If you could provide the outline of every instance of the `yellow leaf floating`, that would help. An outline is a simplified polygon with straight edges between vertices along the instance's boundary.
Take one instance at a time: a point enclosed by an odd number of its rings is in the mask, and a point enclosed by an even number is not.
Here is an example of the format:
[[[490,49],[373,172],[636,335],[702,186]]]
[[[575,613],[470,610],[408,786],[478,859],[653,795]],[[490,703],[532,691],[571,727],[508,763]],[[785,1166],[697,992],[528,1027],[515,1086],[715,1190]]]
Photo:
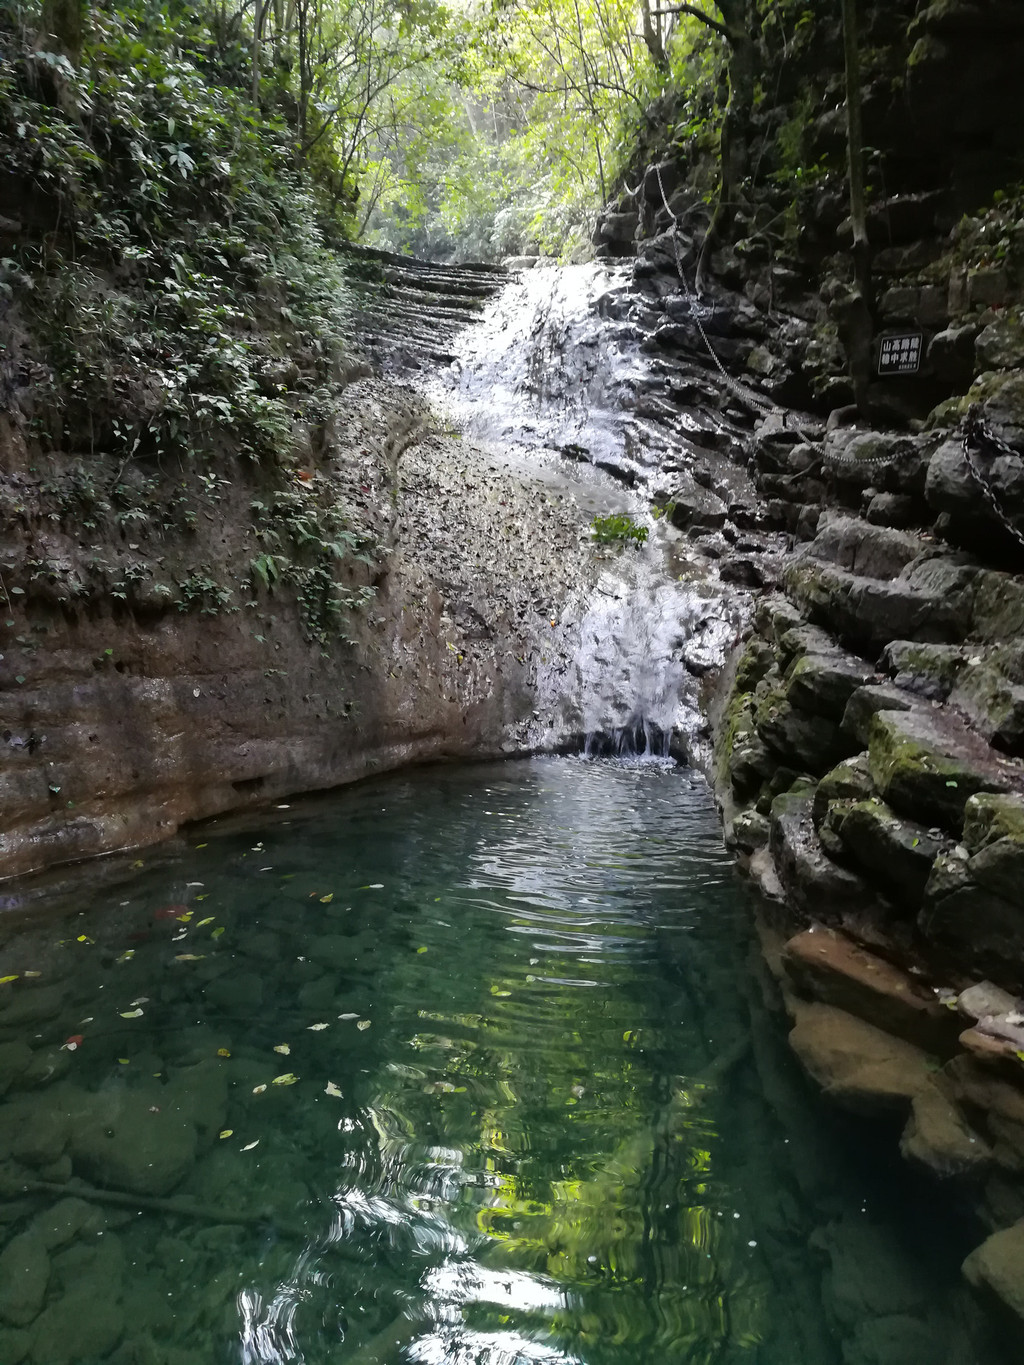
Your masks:
[[[216,939],[223,935],[225,929],[221,926],[214,929],[211,934],[211,938]]]
[[[418,954],[425,954],[428,950],[428,946],[421,946],[416,949]]]
[[[284,1055],[290,1055],[290,1046],[285,1043],[279,1045],[275,1045],[273,1049],[275,1052]]]
[[[342,1098],[343,1096],[341,1089],[332,1081],[328,1081],[326,1085],[324,1093],[331,1097]]]
[[[0,984],[8,984],[19,979],[19,974],[13,974],[0,978]]]
[[[130,1059],[124,1058],[118,1058],[118,1063],[123,1066],[126,1066],[130,1064]]]
[[[243,1151],[249,1151],[253,1149],[260,1144],[258,1139],[248,1144],[241,1149]]]
[[[131,961],[135,954],[135,949],[127,949],[115,961],[120,964]]]
[[[217,1051],[217,1057],[228,1058],[232,1055],[227,1048],[219,1048]]]
[[[219,1139],[223,1140],[228,1138],[233,1135],[233,1130],[229,1129],[223,1129],[219,1134]]]
[[[329,1024],[325,1022],[320,1022],[312,1025],[308,1026],[308,1031],[322,1031],[328,1028]]]
[[[177,920],[182,923],[186,923],[192,920],[194,911],[187,911],[177,916]]]
[[[143,1016],[144,1011],[140,1008],[119,1013],[121,1018],[128,1019],[133,1019]]]
[[[299,1078],[293,1073],[288,1072],[278,1076],[273,1079],[272,1084],[276,1086],[288,1086],[297,1083]]]
[[[319,898],[320,902],[326,904],[332,902],[334,897],[334,893],[330,893]]]
[[[197,927],[202,927],[213,922],[214,917],[210,916],[198,921]]]
[[[185,953],[187,954],[180,954],[175,956],[175,961],[184,962],[198,961],[203,959],[204,955],[200,955]]]
[[[357,1024],[357,1030],[364,1031],[370,1028],[372,1022],[368,1020],[359,1020]]]
[[[267,1088],[266,1084],[257,1084],[253,1089],[253,1094],[261,1094],[265,1092]]]

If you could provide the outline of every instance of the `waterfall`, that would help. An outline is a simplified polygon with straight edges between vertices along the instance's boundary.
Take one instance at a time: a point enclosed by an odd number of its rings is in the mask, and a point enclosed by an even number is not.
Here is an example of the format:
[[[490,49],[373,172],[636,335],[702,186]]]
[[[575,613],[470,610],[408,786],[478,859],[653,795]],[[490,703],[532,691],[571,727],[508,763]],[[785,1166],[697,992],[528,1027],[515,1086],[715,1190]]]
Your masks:
[[[572,636],[570,667],[544,659],[538,667],[536,723],[527,743],[538,749],[564,748],[572,741],[589,757],[705,761],[699,700],[700,678],[719,662],[741,612],[738,595],[718,582],[682,532],[650,514],[651,485],[665,466],[686,470],[692,463],[694,432],[707,424],[707,415],[679,407],[657,424],[645,419],[651,395],[664,390],[663,364],[642,348],[643,331],[629,323],[628,275],[619,268],[592,266],[542,267],[513,278],[476,323],[454,341],[454,364],[436,380],[430,395],[468,439],[478,442],[514,476],[524,461],[549,486],[571,494],[581,508],[581,521],[623,511],[649,532],[642,546],[595,547],[593,582],[561,628]]]

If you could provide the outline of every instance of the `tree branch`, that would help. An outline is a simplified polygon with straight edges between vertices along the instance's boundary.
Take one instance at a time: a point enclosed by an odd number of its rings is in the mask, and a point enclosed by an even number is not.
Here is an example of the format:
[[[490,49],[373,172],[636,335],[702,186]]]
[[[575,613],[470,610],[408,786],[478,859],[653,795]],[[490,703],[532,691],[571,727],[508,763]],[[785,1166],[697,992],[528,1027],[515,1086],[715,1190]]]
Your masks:
[[[686,3],[682,3],[668,7],[655,8],[649,12],[653,15],[665,15],[686,14],[699,20],[714,31],[731,42],[732,40],[730,31],[725,25],[694,5]]]

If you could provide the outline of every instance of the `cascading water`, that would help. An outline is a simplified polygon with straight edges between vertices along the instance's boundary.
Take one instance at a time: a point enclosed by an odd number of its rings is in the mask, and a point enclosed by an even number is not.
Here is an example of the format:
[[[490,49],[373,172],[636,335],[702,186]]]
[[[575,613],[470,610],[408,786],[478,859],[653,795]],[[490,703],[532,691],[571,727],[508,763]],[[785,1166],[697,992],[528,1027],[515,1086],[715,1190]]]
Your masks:
[[[625,288],[626,275],[612,267],[539,267],[513,280],[454,345],[456,361],[430,394],[467,436],[487,446],[489,456],[514,470],[525,463],[535,479],[539,462],[545,484],[572,495],[587,516],[625,513],[647,531],[647,543],[595,551],[595,579],[589,592],[557,626],[567,639],[570,667],[542,658],[538,676],[537,722],[530,740],[538,747],[559,747],[574,738],[587,755],[654,758],[702,757],[698,696],[699,678],[718,660],[742,617],[743,599],[697,564],[682,533],[649,513],[650,482],[665,466],[685,467],[696,419],[680,410],[672,427],[650,425],[640,414],[643,396],[661,384],[656,363],[639,347],[639,334],[627,320],[608,320]]]

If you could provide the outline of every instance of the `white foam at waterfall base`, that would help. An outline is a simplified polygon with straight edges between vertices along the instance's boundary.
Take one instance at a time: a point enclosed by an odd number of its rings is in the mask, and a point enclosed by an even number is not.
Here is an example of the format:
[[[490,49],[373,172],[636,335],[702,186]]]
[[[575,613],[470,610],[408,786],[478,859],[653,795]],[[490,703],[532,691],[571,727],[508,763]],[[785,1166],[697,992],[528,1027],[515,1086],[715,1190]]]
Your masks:
[[[588,756],[668,763],[679,755],[692,762],[701,759],[701,719],[697,680],[685,665],[692,653],[719,658],[732,627],[705,581],[672,577],[666,567],[666,540],[675,533],[656,526],[649,542],[640,550],[629,547],[611,553],[578,617],[576,655],[568,674],[541,676],[537,703],[542,715],[558,718],[557,725],[582,737],[583,752]]]

